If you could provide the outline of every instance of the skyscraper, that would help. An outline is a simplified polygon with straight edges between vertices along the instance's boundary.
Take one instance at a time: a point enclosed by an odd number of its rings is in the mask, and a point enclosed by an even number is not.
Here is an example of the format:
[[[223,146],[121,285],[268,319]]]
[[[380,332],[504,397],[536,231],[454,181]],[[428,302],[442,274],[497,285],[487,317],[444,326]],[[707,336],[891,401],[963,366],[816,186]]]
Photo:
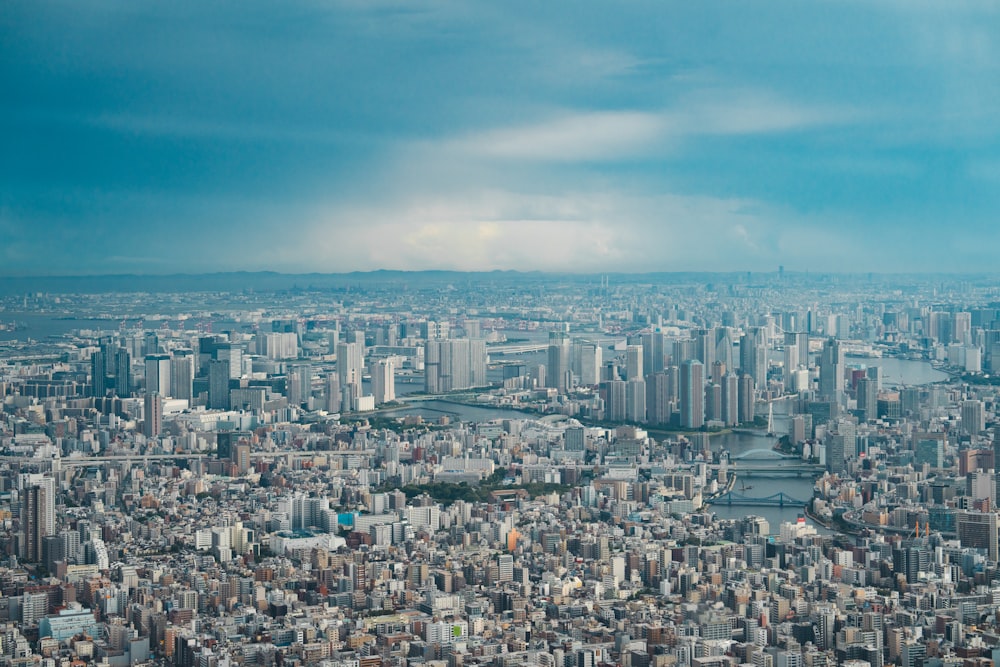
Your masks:
[[[163,396],[170,396],[171,386],[171,360],[169,355],[161,354],[146,355],[144,364],[145,370],[146,393],[157,393]]]
[[[337,365],[338,379],[342,390],[349,386],[353,387],[355,399],[361,395],[362,380],[364,363],[364,349],[362,344],[357,342],[340,342],[337,346]]]
[[[844,352],[839,341],[833,338],[828,338],[824,343],[820,356],[819,393],[821,398],[839,403],[845,385],[844,378]]]
[[[961,405],[961,425],[963,430],[970,435],[977,435],[985,430],[985,411],[983,402],[978,400],[964,400]]]
[[[55,480],[50,477],[28,475],[22,490],[23,498],[21,506],[22,546],[21,555],[28,562],[40,562],[43,557],[43,546],[44,538],[55,533]]]
[[[176,350],[170,362],[170,388],[169,395],[177,399],[191,400],[193,396],[193,382],[195,366],[195,358],[192,350]]]
[[[394,371],[394,365],[391,359],[380,359],[372,365],[371,375],[372,379],[372,390],[376,405],[387,403],[395,400]]]
[[[735,373],[729,372],[722,379],[721,387],[722,387],[721,405],[722,409],[722,419],[726,426],[733,426],[739,424],[739,380]]]
[[[579,379],[579,383],[584,386],[594,386],[600,383],[600,371],[603,361],[602,347],[598,344],[585,341],[576,341],[573,348],[573,370]]]
[[[705,423],[704,402],[704,371],[703,364],[697,360],[687,360],[680,367],[680,423],[683,428],[701,428]]]
[[[546,386],[557,389],[561,393],[565,393],[570,386],[570,351],[571,341],[569,335],[564,332],[550,332],[547,353]]]
[[[644,380],[640,377],[626,382],[626,419],[633,422],[646,422],[646,389]]]
[[[208,408],[226,410],[230,409],[230,360],[214,359],[209,362],[209,375]]]
[[[671,406],[669,394],[668,377],[665,373],[661,372],[647,376],[645,381],[646,391],[646,401],[647,421],[651,424],[661,425],[669,423],[671,415]]]
[[[642,345],[633,344],[626,346],[626,380],[630,381],[635,379],[639,379],[643,377],[643,349]]]
[[[856,387],[856,394],[857,408],[863,420],[871,420],[877,418],[877,382],[873,379],[866,377],[858,380]]]
[[[646,332],[641,335],[641,342],[643,349],[643,371],[645,376],[657,373],[662,372],[665,366],[665,337],[663,333],[658,331]]]
[[[151,393],[147,391],[144,398],[143,427],[143,433],[148,438],[158,438],[162,429],[163,401],[162,396],[156,391]]]
[[[103,397],[111,393],[120,397],[129,397],[131,393],[131,358],[128,351],[114,343],[112,339],[106,338],[101,341],[98,351],[93,352],[91,359],[92,395],[96,397]]]
[[[740,365],[742,372],[749,375],[753,378],[756,389],[763,390],[767,383],[767,361],[764,329],[760,327],[749,327],[740,340]]]

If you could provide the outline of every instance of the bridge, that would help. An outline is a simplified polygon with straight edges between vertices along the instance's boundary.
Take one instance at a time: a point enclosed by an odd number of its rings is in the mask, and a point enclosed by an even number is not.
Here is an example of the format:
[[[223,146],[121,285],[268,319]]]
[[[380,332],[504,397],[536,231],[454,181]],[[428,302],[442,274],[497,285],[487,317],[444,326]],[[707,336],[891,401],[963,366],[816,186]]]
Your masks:
[[[707,504],[734,506],[732,505],[752,506],[803,507],[807,505],[807,502],[793,498],[781,492],[764,497],[753,497],[730,491],[715,498],[707,500]]]
[[[788,459],[795,459],[800,458],[794,455],[781,453],[773,449],[768,449],[758,448],[749,450],[737,455],[729,457],[731,461],[746,460],[765,460]]]
[[[516,344],[488,346],[487,351],[490,355],[496,355],[519,354],[542,351],[548,348],[548,343],[530,343],[526,344]]]

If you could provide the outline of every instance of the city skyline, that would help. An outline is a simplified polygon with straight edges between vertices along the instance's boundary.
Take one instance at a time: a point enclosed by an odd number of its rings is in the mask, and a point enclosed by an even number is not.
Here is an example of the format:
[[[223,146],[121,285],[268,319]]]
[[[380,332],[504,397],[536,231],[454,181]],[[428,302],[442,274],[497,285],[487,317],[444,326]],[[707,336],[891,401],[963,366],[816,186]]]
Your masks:
[[[719,3],[636,3],[610,10],[595,4],[510,5],[381,2],[301,3],[240,5],[241,11],[186,2],[155,6],[110,2],[9,2],[0,23],[0,122],[6,149],[0,162],[0,225],[5,275],[158,274],[245,270],[339,272],[381,269],[536,270],[582,273],[672,271],[887,271],[993,271],[1000,123],[992,112],[1000,95],[994,41],[1000,14],[987,3],[770,3],[760,6]]]

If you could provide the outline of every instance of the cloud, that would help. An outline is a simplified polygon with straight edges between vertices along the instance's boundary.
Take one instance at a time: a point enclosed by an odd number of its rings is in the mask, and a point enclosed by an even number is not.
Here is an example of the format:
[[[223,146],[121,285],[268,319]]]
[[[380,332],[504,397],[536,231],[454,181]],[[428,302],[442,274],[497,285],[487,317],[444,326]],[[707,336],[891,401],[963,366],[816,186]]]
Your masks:
[[[668,149],[682,141],[699,137],[753,135],[798,131],[825,125],[842,125],[858,120],[863,114],[856,110],[844,107],[820,107],[788,101],[765,91],[747,90],[712,90],[690,96],[671,108],[649,111],[635,109],[607,111],[564,111],[535,123],[483,130],[443,142],[441,149],[486,158],[557,162],[616,160]]]

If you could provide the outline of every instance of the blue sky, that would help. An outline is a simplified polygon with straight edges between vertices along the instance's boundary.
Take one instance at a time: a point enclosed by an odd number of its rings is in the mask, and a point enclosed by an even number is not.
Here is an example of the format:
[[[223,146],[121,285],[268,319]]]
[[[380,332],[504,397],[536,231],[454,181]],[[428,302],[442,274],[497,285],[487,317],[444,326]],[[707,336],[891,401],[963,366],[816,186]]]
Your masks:
[[[0,14],[0,272],[7,275],[238,270],[321,271],[411,269],[607,271],[770,270],[851,271],[993,271],[1000,240],[1000,6],[993,2],[863,1],[545,2],[401,1],[175,2],[7,0]]]

